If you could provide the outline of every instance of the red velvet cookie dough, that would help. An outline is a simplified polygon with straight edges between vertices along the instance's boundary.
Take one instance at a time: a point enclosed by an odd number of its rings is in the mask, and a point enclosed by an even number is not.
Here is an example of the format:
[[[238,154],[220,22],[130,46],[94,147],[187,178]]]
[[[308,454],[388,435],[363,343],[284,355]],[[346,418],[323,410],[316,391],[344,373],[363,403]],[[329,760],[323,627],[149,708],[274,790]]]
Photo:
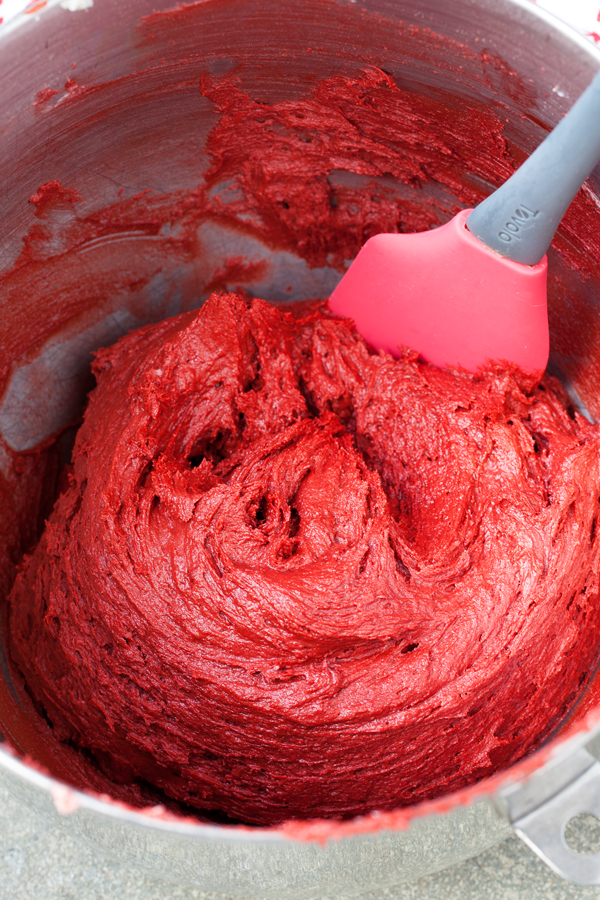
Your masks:
[[[534,388],[519,371],[492,366],[476,376],[437,370],[408,353],[398,360],[371,351],[347,321],[333,318],[322,305],[288,311],[233,294],[214,294],[202,309],[133,332],[96,356],[97,383],[77,439],[68,485],[59,498],[38,546],[23,564],[9,602],[9,649],[59,738],[87,750],[116,782],[149,781],[177,800],[251,823],[270,824],[294,817],[343,817],[412,803],[464,786],[524,756],[548,736],[568,712],[596,661],[600,627],[598,517],[600,488],[598,428],[570,410],[558,384],[549,377]]]

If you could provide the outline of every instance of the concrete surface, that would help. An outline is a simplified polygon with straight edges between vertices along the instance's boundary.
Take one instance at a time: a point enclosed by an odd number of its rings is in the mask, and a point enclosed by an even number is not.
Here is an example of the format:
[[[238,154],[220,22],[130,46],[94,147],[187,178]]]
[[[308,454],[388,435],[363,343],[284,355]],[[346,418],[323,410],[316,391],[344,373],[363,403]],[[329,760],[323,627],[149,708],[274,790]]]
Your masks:
[[[44,822],[14,799],[4,788],[0,788],[0,900],[227,900],[221,896],[196,889],[174,886],[157,881],[138,871],[125,868],[94,849],[79,843]],[[600,887],[582,887],[570,885],[559,879],[516,838],[510,838],[496,848],[456,868],[395,889],[364,895],[365,900],[464,900],[600,900]],[[587,821],[579,834],[580,849],[591,849],[596,839],[594,829],[598,823]]]

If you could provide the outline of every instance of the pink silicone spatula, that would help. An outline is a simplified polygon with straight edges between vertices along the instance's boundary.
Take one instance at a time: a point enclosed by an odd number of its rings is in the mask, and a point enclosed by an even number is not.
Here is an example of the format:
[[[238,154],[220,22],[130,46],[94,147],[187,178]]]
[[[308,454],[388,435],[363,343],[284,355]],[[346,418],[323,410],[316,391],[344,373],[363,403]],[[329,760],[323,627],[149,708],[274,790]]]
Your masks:
[[[600,72],[562,120],[508,181],[473,210],[463,210],[447,224],[427,232],[407,234],[379,234],[367,241],[329,299],[332,312],[353,319],[360,334],[374,347],[397,355],[401,345],[417,350],[422,358],[439,366],[460,366],[473,372],[488,360],[510,361],[531,372],[543,370],[548,361],[549,343],[546,290],[547,272],[546,252],[567,207],[600,158]]]

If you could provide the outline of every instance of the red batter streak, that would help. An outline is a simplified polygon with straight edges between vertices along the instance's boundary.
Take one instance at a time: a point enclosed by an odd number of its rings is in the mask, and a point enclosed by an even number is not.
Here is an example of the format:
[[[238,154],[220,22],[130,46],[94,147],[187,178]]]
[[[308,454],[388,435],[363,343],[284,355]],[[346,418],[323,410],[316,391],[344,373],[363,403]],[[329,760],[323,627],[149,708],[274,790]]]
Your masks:
[[[598,511],[600,490],[600,437],[597,427],[566,409],[565,400],[552,378],[533,389],[519,372],[492,367],[479,377],[440,371],[407,354],[400,360],[372,353],[349,323],[305,306],[294,314],[232,294],[214,294],[203,308],[130,334],[96,357],[97,384],[78,435],[72,472],[39,544],[19,574],[10,601],[10,650],[61,739],[89,749],[110,777],[123,782],[143,778],[178,800],[252,823],[271,824],[292,817],[342,817],[409,804],[464,786],[530,752],[564,717],[596,661],[600,628]]]

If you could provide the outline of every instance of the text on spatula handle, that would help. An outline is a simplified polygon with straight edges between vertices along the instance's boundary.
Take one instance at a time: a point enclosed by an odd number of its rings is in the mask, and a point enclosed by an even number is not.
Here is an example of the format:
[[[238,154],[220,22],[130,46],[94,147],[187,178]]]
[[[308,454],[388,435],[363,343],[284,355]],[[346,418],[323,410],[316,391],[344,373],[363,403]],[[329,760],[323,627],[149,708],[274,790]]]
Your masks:
[[[538,216],[540,210],[533,210],[523,204],[515,210],[515,214],[505,224],[502,230],[498,231],[498,237],[506,243],[510,242],[514,239],[520,239],[523,227],[526,222]]]

